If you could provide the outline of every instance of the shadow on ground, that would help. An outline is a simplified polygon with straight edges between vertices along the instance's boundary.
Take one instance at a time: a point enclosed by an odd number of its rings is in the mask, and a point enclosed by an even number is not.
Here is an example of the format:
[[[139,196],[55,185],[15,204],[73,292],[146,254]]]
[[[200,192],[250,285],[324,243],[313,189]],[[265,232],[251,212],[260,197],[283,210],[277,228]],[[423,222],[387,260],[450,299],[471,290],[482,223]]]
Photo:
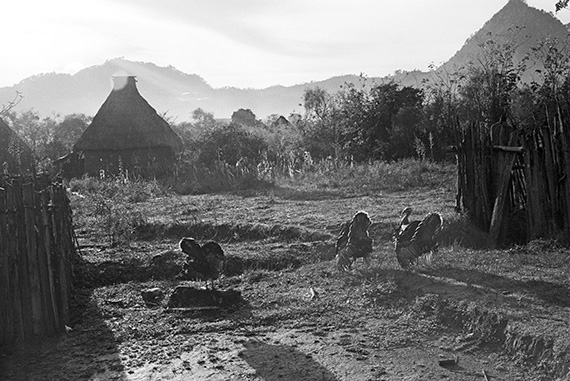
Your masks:
[[[495,290],[505,295],[525,293],[543,301],[548,304],[563,307],[570,307],[570,290],[564,285],[557,283],[541,280],[518,280],[503,276],[488,273],[473,269],[466,270],[452,267],[447,268],[429,269],[421,271],[422,273],[433,276],[450,278],[471,285],[475,285]]]
[[[256,340],[252,340],[244,343],[245,349],[240,353],[240,357],[256,370],[256,375],[265,381],[282,380],[313,380],[334,381],[339,379],[335,375],[316,361],[309,355],[301,352],[293,347],[284,345],[272,345]]]
[[[59,338],[39,340],[32,343],[22,343],[4,351],[5,356],[0,358],[0,379],[7,381],[64,380],[90,380],[94,379],[103,380],[109,379],[118,380],[125,380],[126,376],[114,335],[107,326],[100,310],[91,298],[91,290],[76,290],[70,312],[71,318],[70,325],[72,330]]]

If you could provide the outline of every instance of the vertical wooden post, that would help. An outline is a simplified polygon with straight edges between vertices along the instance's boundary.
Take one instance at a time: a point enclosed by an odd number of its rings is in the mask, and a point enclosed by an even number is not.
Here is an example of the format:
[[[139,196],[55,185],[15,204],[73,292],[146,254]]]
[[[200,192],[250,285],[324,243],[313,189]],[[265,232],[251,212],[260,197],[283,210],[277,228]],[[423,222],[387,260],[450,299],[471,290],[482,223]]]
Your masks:
[[[36,246],[39,268],[39,272],[42,291],[42,302],[45,320],[45,325],[46,335],[53,336],[58,330],[58,326],[54,323],[57,316],[57,311],[53,302],[54,294],[51,281],[51,274],[49,266],[49,259],[50,251],[46,250],[45,237],[45,227],[43,217],[43,211],[44,191],[39,191],[35,197],[35,222],[36,238],[37,242]]]
[[[9,267],[10,265],[8,249],[8,242],[9,238],[7,224],[7,217],[6,194],[4,188],[0,188],[0,302],[3,306],[0,310],[0,346],[11,341],[13,336],[13,325],[10,312],[12,308],[10,301],[11,301],[9,292],[10,286],[10,272]]]
[[[500,172],[498,178],[498,183],[489,232],[488,243],[488,247],[492,249],[496,248],[503,223],[505,211],[505,202],[511,176],[512,167],[516,158],[516,152],[511,152],[500,150],[499,155]]]
[[[15,192],[12,184],[5,184],[6,194],[6,204],[8,216],[8,221],[7,225],[8,237],[12,237],[8,241],[7,250],[10,265],[9,270],[11,275],[9,279],[10,287],[9,291],[10,295],[11,317],[13,323],[14,333],[13,339],[25,337],[24,324],[24,320],[22,310],[22,295],[20,287],[20,263],[18,254],[16,214],[17,214],[15,199]]]
[[[36,337],[44,334],[44,319],[42,303],[42,289],[40,281],[39,269],[40,267],[38,262],[36,242],[34,210],[35,207],[33,183],[29,182],[22,185],[23,225],[22,230],[25,241],[25,250],[24,254],[26,255],[28,277],[25,281],[29,284],[31,315],[33,333]]]
[[[54,262],[52,255],[53,249],[53,241],[50,227],[51,219],[49,214],[48,205],[50,202],[50,195],[48,189],[44,189],[41,193],[41,208],[42,228],[41,232],[44,238],[43,242],[47,265],[47,270],[49,286],[49,291],[51,298],[52,309],[54,320],[54,327],[58,332],[62,324],[61,316],[57,300],[56,279],[56,274]]]

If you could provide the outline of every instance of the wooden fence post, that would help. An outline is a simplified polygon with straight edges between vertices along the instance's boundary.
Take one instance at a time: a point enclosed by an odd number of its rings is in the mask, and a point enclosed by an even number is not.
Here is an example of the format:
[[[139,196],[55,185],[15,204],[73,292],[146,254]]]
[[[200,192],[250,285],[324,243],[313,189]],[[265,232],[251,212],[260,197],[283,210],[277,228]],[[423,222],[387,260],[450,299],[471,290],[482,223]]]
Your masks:
[[[522,147],[503,147],[498,146],[493,147],[499,151],[499,160],[498,183],[489,231],[488,243],[488,247],[492,249],[496,248],[503,223],[505,211],[505,202],[511,177],[512,168],[518,153],[522,151]]]

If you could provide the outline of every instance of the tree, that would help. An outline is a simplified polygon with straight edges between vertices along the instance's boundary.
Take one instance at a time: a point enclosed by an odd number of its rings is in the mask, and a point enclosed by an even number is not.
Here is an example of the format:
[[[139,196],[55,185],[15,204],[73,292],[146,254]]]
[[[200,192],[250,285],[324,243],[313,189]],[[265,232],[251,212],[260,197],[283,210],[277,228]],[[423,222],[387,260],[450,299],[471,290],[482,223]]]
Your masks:
[[[90,123],[92,119],[84,114],[71,114],[65,116],[62,122],[56,124],[54,131],[54,141],[61,143],[62,147],[69,151],[72,149],[74,143],[79,139]]]
[[[305,89],[303,98],[304,100],[305,116],[302,123],[298,122],[296,124],[303,133],[303,137],[305,149],[309,151],[314,158],[339,157],[342,144],[341,140],[342,136],[338,123],[336,123],[337,118],[336,99],[325,90],[318,87]]]
[[[16,91],[16,95],[15,95],[14,99],[5,104],[1,106],[0,107],[0,116],[6,114],[16,106],[23,99],[23,95],[18,91]]]
[[[570,0],[560,0],[555,4],[556,10],[557,12],[564,8],[567,8]]]
[[[415,130],[420,124],[421,113],[423,98],[423,91],[418,89],[406,86],[402,87],[395,83],[386,83],[370,87],[364,86],[358,88],[352,84],[347,84],[338,95],[338,123],[342,132],[343,148],[346,154],[352,156],[357,161],[386,159],[390,160],[405,156],[413,151],[413,139],[407,139],[415,134]]]
[[[303,98],[305,103],[303,103],[305,110],[306,116],[310,118],[316,118],[322,120],[334,109],[334,101],[331,95],[329,95],[327,91],[319,87],[312,88],[314,89],[309,88],[305,89]]]
[[[36,156],[41,160],[49,156],[48,146],[53,140],[56,121],[48,117],[41,119],[38,113],[32,110],[29,110],[19,114],[10,112],[4,115],[11,121],[13,130],[21,137],[25,140]]]
[[[262,154],[267,148],[267,143],[259,136],[248,131],[241,125],[234,123],[228,125],[220,124],[210,131],[201,139],[199,161],[207,167],[212,165],[219,161],[227,163],[233,166],[242,158],[251,162],[257,163],[261,160]]]
[[[207,128],[214,127],[216,123],[214,116],[214,114],[212,113],[207,112],[200,108],[196,108],[192,113],[192,115],[193,123],[197,126],[201,126],[199,127]]]
[[[249,109],[243,109],[239,109],[232,114],[231,119],[232,123],[241,124],[239,125],[253,127],[259,124],[254,113]]]

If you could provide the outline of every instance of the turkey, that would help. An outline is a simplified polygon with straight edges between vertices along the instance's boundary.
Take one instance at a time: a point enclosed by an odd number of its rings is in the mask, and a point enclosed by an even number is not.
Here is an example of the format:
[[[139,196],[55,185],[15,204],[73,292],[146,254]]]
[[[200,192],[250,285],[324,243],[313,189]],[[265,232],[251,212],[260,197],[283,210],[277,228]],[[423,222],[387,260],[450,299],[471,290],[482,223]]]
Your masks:
[[[406,229],[410,224],[409,217],[412,212],[413,211],[411,207],[405,207],[400,214],[402,217],[399,225],[396,229],[394,237],[398,235]],[[421,221],[412,221],[415,225],[414,230],[417,225]]]
[[[208,285],[208,280],[211,280],[212,289],[214,289],[214,280],[218,279],[222,273],[225,265],[226,259],[223,251],[221,247],[218,243],[211,241],[201,246],[193,238],[185,237],[179,243],[180,249],[188,256],[184,268],[185,275],[188,279],[203,280],[206,282],[206,289]]]
[[[433,251],[437,249],[437,237],[443,226],[443,218],[439,213],[433,212],[426,215],[422,221],[409,221],[409,216],[411,212],[411,208],[407,208],[402,211],[403,217],[398,228],[396,230],[394,237],[395,248],[397,259],[401,267],[405,269],[417,263],[418,258],[425,254],[430,258]]]
[[[353,216],[352,220],[343,224],[335,246],[335,258],[336,266],[339,271],[346,271],[350,270],[354,261],[358,258],[362,258],[368,267],[370,263],[370,256],[372,252],[372,240],[369,236],[368,230],[372,223],[367,213],[363,211],[359,211]]]

